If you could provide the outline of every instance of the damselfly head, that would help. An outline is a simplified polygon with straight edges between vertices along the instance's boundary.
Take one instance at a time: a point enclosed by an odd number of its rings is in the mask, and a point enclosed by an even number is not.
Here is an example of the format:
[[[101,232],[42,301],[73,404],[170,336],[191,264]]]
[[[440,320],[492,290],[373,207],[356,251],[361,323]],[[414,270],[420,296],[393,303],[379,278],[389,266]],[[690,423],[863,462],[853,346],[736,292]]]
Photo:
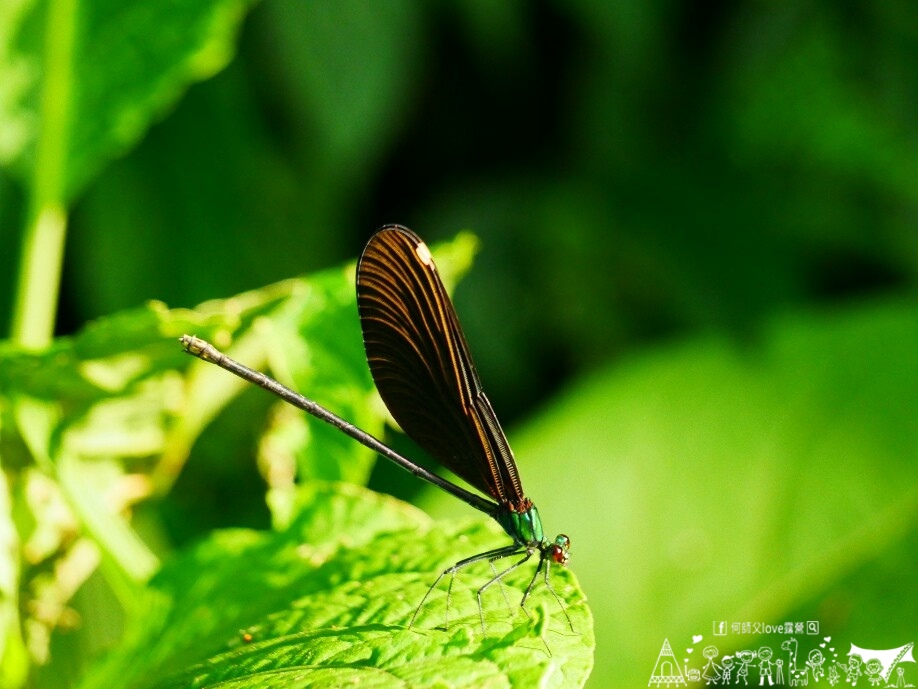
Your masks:
[[[554,562],[562,565],[566,565],[570,558],[570,538],[564,534],[559,534],[554,541],[548,548],[548,556]]]

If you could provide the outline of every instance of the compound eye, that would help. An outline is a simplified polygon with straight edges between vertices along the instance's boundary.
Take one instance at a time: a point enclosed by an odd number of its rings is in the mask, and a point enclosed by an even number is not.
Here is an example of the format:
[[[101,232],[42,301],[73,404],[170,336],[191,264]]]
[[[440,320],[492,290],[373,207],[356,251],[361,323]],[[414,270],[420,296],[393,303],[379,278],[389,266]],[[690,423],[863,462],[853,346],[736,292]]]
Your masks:
[[[554,543],[549,548],[549,556],[556,563],[564,565],[568,562],[570,555],[569,551],[570,541],[569,537],[563,534],[559,534],[556,538]]]

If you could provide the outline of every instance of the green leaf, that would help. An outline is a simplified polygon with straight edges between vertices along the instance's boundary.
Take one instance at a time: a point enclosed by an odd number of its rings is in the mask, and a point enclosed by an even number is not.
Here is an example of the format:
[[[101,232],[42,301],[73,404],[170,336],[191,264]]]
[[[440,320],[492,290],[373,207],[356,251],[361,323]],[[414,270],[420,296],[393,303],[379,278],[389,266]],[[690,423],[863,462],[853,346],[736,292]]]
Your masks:
[[[529,603],[544,631],[518,612],[512,615],[496,587],[483,598],[488,632],[482,635],[473,584],[493,576],[485,565],[475,575],[468,569],[452,588],[449,630],[440,630],[446,615],[443,586],[429,597],[413,629],[406,627],[431,581],[457,559],[507,542],[492,524],[433,525],[422,513],[398,501],[351,486],[310,483],[299,496],[303,509],[285,531],[273,534],[238,531],[220,533],[163,569],[153,582],[150,603],[124,645],[110,654],[101,669],[86,678],[80,687],[190,687],[342,686],[355,681],[362,686],[536,686],[543,682],[558,687],[583,685],[591,664],[592,620],[570,572],[552,570],[552,583],[564,602],[577,633],[572,633],[545,586],[536,586]],[[533,573],[529,567],[504,585],[511,602],[518,600]]]
[[[344,270],[336,269],[312,276],[306,289],[301,290],[292,298],[283,318],[275,320],[271,329],[262,333],[268,352],[269,369],[295,389],[307,392],[309,397],[372,434],[379,435],[383,429],[383,419],[373,404],[375,389],[366,364],[354,295],[353,265],[349,264]],[[334,428],[297,411],[292,412],[279,402],[274,431],[299,429],[295,436],[298,440],[290,448],[295,456],[299,476],[303,479],[340,480],[361,484],[367,480],[375,458],[374,454]]]
[[[343,269],[333,269],[313,276],[295,292],[280,314],[269,321],[262,319],[257,330],[266,350],[269,370],[292,389],[306,392],[308,396],[372,435],[381,436],[386,412],[379,398],[367,367],[355,302],[354,267],[350,264]],[[274,473],[270,467],[278,467],[280,475],[293,473],[287,467],[294,465],[300,481],[316,479],[365,484],[375,461],[375,454],[329,425],[310,417],[279,402],[271,420],[271,426],[260,446],[260,461],[267,475]],[[453,241],[435,246],[434,251],[448,285],[454,285],[470,267],[478,242],[473,235],[461,233]],[[282,525],[285,511],[283,490],[272,493],[272,512]],[[227,378],[228,374],[218,371],[211,375]]]
[[[254,0],[185,0],[177,2],[61,2],[57,0],[35,0],[19,3],[3,3],[0,16],[0,80],[5,86],[0,96],[0,164],[14,163],[23,171],[34,164],[41,127],[47,125],[48,101],[63,101],[62,129],[56,132],[59,140],[50,144],[62,147],[64,184],[67,198],[72,198],[107,160],[125,151],[141,137],[154,120],[168,110],[191,83],[208,78],[224,67],[233,56],[235,36],[244,14]],[[61,54],[51,51],[52,40],[61,40],[62,32],[73,39]]]
[[[210,301],[192,310],[169,310],[159,302],[99,320],[74,337],[58,339],[48,351],[35,353],[8,342],[0,344],[0,411],[3,415],[3,469],[16,490],[19,536],[30,562],[47,567],[68,556],[79,564],[50,577],[40,593],[27,595],[28,605],[63,611],[41,619],[43,644],[63,618],[64,606],[101,560],[106,583],[127,611],[154,609],[158,598],[143,586],[160,564],[144,530],[129,519],[135,503],[167,493],[188,461],[199,435],[227,408],[227,423],[248,427],[255,438],[262,431],[261,416],[240,416],[230,404],[246,390],[266,405],[274,399],[222,370],[183,354],[178,337],[191,332],[212,340],[255,369],[265,369],[378,435],[384,422],[365,362],[354,300],[353,264],[303,278],[289,280],[223,300]],[[294,478],[306,483],[321,479],[366,481],[374,455],[340,433],[279,402],[260,444],[259,458],[275,526],[286,527],[300,510],[302,497],[294,491]],[[470,262],[475,242],[465,235],[446,247],[444,268],[456,277]],[[14,652],[19,621],[0,610]],[[84,610],[85,628],[110,625]],[[315,528],[324,534],[336,531],[333,518]],[[23,494],[46,496],[25,505]],[[0,585],[9,590],[14,567]],[[186,367],[185,378],[176,371]]]

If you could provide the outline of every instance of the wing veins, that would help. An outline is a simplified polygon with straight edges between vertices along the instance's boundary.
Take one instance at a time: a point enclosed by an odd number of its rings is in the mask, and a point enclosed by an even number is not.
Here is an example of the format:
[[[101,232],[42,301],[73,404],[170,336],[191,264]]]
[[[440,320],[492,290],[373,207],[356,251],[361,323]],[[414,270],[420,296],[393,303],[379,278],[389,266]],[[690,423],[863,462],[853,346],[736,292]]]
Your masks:
[[[368,361],[378,388],[395,419],[415,441],[462,478],[514,510],[523,511],[527,505],[510,447],[482,387],[456,314],[433,263],[419,254],[424,243],[406,228],[391,225],[373,235],[358,265],[358,297]],[[470,453],[479,459],[472,463],[462,456]]]

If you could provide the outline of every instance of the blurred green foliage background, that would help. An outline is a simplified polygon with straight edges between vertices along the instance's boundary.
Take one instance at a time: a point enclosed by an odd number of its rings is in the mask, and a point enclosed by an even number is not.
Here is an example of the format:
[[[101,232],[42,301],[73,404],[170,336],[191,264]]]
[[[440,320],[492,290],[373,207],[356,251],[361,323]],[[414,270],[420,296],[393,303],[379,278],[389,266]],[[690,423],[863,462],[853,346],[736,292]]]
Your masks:
[[[77,65],[84,102],[104,105],[80,112],[64,193],[71,208],[56,333],[70,335],[93,319],[156,299],[185,308],[353,259],[376,226],[403,223],[434,243],[468,228],[481,238],[481,253],[454,298],[490,398],[510,431],[525,482],[550,530],[571,533],[575,569],[597,614],[597,687],[646,682],[663,639],[707,633],[713,619],[820,619],[836,638],[880,649],[915,640],[918,489],[918,352],[918,25],[911,2],[690,3],[505,1],[403,2],[264,0],[244,16],[232,55],[214,45],[186,60],[196,67],[145,90],[137,86],[150,58],[173,51],[170,21],[196,22],[190,3],[114,15],[84,7],[83,28],[114,27]],[[262,494],[253,490],[252,430],[226,420],[205,436],[201,461],[191,463],[162,507],[171,544],[189,543],[214,526],[268,524]],[[0,325],[7,336],[35,153],[16,143],[7,107],[0,188]],[[408,497],[421,487],[380,465],[371,484]],[[463,509],[426,494],[427,506],[440,515]],[[239,402],[236,419],[266,403],[248,395]],[[245,6],[225,2],[228,27]],[[38,40],[28,21],[16,47]]]

